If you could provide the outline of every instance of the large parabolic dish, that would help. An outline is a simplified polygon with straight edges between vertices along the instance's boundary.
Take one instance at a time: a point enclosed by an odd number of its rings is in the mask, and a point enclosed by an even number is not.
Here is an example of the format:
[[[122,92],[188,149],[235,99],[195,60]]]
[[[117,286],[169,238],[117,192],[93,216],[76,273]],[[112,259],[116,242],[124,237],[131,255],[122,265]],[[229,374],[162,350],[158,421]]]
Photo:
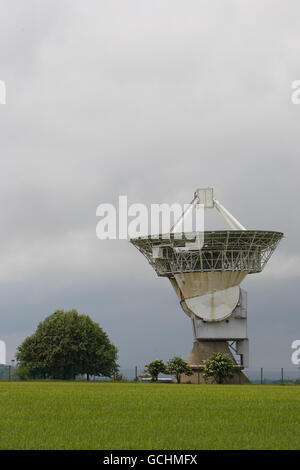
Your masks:
[[[192,313],[207,321],[219,321],[228,317],[237,305],[239,298],[239,285],[248,274],[261,272],[283,236],[282,232],[266,231],[234,230],[236,231],[206,231],[200,234],[203,239],[202,249],[185,249],[192,245],[199,233],[182,233],[179,238],[177,233],[173,233],[156,236],[148,236],[131,239],[131,243],[146,257],[158,276],[168,277],[177,294],[183,309],[188,315]]]
[[[192,321],[195,340],[194,347],[189,360],[199,375],[203,369],[203,361],[209,357],[212,352],[219,351],[227,352],[229,347],[234,349],[236,355],[240,355],[240,365],[236,364],[239,375],[242,368],[248,367],[249,349],[247,330],[247,292],[239,286],[248,274],[258,273],[262,271],[283,236],[283,232],[258,230],[248,230],[223,206],[214,198],[212,187],[195,190],[194,198],[168,233],[134,238],[129,241],[146,257],[158,276],[169,279],[177,295],[182,308]],[[199,210],[200,206],[205,209],[215,208],[223,217],[232,230],[201,231],[189,232],[176,231],[187,215],[195,206]],[[229,342],[235,342],[235,348]]]

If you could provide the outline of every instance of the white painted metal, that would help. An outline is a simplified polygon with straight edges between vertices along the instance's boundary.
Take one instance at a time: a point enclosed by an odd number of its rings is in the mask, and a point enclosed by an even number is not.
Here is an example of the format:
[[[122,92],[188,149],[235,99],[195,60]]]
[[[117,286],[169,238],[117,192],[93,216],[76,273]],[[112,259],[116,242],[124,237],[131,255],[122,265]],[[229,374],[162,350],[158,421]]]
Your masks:
[[[214,208],[213,188],[199,188],[195,191],[193,200],[192,200],[187,208],[181,215],[174,225],[172,227],[170,230],[170,233],[173,233],[178,226],[182,223],[184,219],[192,209],[193,207],[199,205],[203,205],[205,209],[206,208]]]
[[[146,257],[159,276],[168,277],[177,295],[182,308],[192,321],[195,338],[200,341],[234,341],[236,345],[236,353],[241,355],[243,367],[248,367],[249,361],[249,347],[247,335],[247,293],[238,286],[248,274],[260,272],[268,261],[283,236],[281,232],[247,230],[220,202],[213,198],[213,188],[200,188],[195,191],[193,200],[171,229],[167,237],[165,235],[141,237],[130,240]],[[206,208],[216,208],[232,229],[225,231],[209,231],[186,233],[181,233],[181,237],[175,237],[174,230],[181,224],[188,213],[196,206],[201,204]]]
[[[237,306],[232,314],[235,318],[243,318],[243,319],[247,317],[247,291],[241,288],[240,289],[240,297]]]
[[[235,341],[245,339],[247,338],[247,319],[240,319],[232,317],[227,320],[212,323],[206,322],[194,317],[192,321],[193,325],[194,335],[197,340],[216,340]]]
[[[230,217],[227,217],[226,213],[223,212],[219,206],[219,205],[216,204],[215,206],[218,211],[228,224],[233,230],[237,230],[236,226],[233,224],[229,218]]]
[[[2,340],[0,340],[0,364],[6,364],[6,345],[4,341]]]
[[[206,208],[214,208],[214,206],[233,230],[247,230],[226,208],[218,201],[213,197],[213,188],[199,188],[195,191],[193,200],[190,203],[187,209],[183,212],[179,218],[170,230],[170,233],[173,233],[178,226],[182,223],[184,219],[193,208],[195,206],[198,204],[202,204]]]
[[[205,208],[212,208],[214,207],[213,188],[198,188],[195,192],[194,194],[197,198],[197,203],[199,204],[203,204]]]
[[[200,318],[208,322],[217,322],[228,318],[237,304],[239,299],[239,286],[235,286],[227,289],[214,292],[210,292],[204,295],[185,299],[185,302],[189,310],[191,311]]]
[[[188,315],[193,314],[202,319],[209,322],[214,322],[223,320],[230,316],[232,312],[237,305],[240,297],[239,289],[239,285],[248,273],[246,272],[229,272],[205,272],[183,273],[175,274],[171,282],[181,302],[184,301],[183,308]]]
[[[243,230],[245,231],[246,229],[230,212],[215,199],[214,198],[214,202],[215,206],[225,219],[230,225],[234,230]],[[231,222],[228,221],[230,220]],[[232,221],[232,225],[231,223]]]
[[[190,203],[186,210],[184,211],[176,222],[172,227],[170,230],[170,233],[173,233],[178,226],[182,223],[184,219],[187,215],[192,209],[197,201],[197,196],[195,195],[193,199]]]

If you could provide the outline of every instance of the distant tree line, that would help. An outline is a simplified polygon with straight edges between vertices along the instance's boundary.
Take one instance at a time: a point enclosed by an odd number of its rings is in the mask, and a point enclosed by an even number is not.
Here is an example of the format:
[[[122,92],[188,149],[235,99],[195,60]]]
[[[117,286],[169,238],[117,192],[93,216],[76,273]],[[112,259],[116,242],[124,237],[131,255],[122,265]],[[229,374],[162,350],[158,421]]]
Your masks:
[[[181,357],[177,356],[169,360],[166,365],[162,360],[158,359],[145,365],[145,371],[149,373],[153,382],[157,382],[159,374],[175,375],[177,383],[181,383],[181,375],[191,376],[193,372],[192,368]],[[210,377],[213,377],[216,383],[221,384],[225,382],[227,378],[233,377],[234,373],[234,363],[228,354],[220,352],[221,353],[214,353],[209,359],[204,361],[203,374],[206,383]]]
[[[110,341],[107,335],[99,325],[91,320],[88,315],[80,314],[75,310],[66,311],[58,310],[38,325],[35,333],[25,339],[19,347],[16,356],[19,367],[15,373],[22,379],[54,379],[73,380],[79,375],[85,375],[88,381],[91,376],[104,376],[116,379],[120,376],[117,361],[117,349]],[[145,365],[145,371],[150,374],[153,382],[157,382],[159,374],[175,375],[178,384],[180,383],[182,374],[190,377],[193,373],[192,368],[180,356],[175,356],[166,363],[159,359]],[[203,376],[207,382],[209,377],[213,377],[217,383],[223,383],[226,379],[233,376],[234,366],[232,359],[226,353],[214,353],[210,359],[204,362]],[[5,368],[0,368],[0,377],[4,378]]]
[[[180,356],[176,356],[169,360],[166,364],[161,360],[156,360],[149,363],[145,365],[145,371],[150,374],[153,382],[157,382],[160,373],[168,375],[175,375],[178,384],[181,380],[181,374],[184,374],[190,377],[193,373],[193,371],[186,361],[184,361]]]

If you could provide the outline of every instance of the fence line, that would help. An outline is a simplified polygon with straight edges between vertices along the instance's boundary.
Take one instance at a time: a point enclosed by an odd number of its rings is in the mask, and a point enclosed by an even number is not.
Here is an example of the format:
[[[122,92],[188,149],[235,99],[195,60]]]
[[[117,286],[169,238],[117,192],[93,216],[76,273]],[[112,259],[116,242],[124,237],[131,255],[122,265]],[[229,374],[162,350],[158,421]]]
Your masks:
[[[246,369],[243,371],[245,374],[253,384],[269,384],[292,383],[300,383],[300,367],[290,368],[285,368],[279,367],[275,369],[270,369],[262,367],[259,369]],[[115,378],[117,380],[126,380],[128,381],[141,380],[141,376],[145,375],[144,367],[141,367],[136,365],[129,368],[120,368],[118,373]],[[0,380],[19,380],[17,373],[17,366],[9,365],[0,365]],[[97,377],[91,376],[90,381],[109,381],[113,379],[104,377]],[[86,380],[86,376],[77,376],[75,380]],[[164,374],[160,374],[160,378],[172,377]]]

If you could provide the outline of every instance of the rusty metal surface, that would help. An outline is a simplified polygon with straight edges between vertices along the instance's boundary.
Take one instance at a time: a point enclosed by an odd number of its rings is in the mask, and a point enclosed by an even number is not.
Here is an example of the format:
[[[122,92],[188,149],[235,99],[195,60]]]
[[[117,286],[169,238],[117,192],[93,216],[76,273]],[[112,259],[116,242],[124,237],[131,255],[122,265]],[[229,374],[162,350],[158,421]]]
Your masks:
[[[202,232],[204,239],[203,246],[199,249],[185,250],[186,246],[197,239],[197,233],[167,234],[161,234],[156,236],[150,235],[129,240],[148,260],[159,276],[174,277],[176,273],[201,272],[230,271],[245,271],[249,273],[261,272],[283,236],[283,232],[267,231],[234,230],[236,231],[208,231]],[[159,257],[153,257],[153,248],[161,247]]]

